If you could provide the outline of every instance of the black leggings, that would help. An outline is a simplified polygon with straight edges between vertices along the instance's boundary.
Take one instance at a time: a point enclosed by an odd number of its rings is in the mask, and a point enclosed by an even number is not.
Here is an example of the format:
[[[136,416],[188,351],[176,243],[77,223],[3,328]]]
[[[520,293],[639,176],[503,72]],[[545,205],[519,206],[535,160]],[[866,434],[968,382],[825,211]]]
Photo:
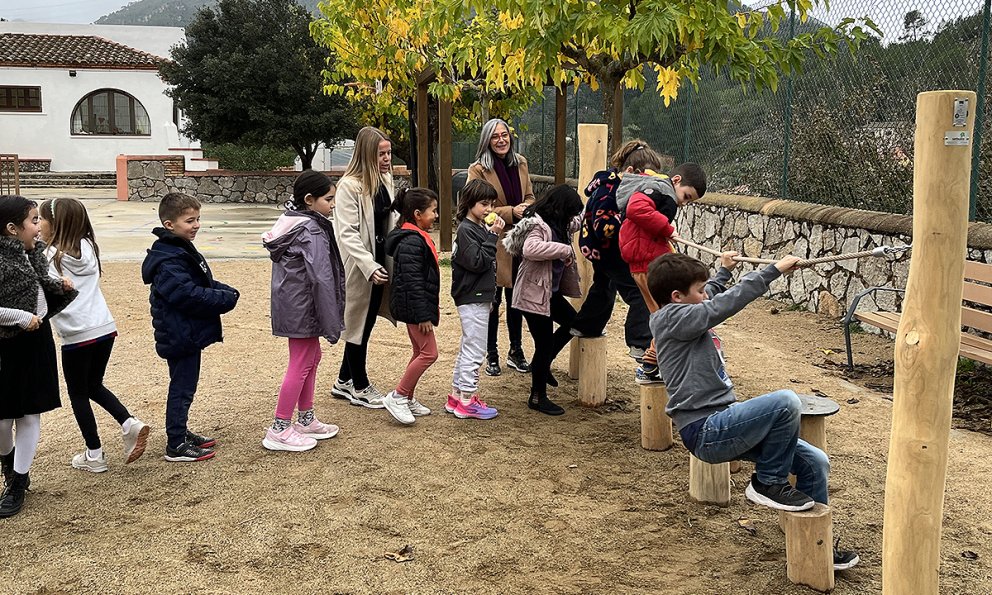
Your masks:
[[[534,354],[530,364],[532,379],[531,395],[547,395],[547,380],[551,364],[560,352],[571,339],[570,328],[577,313],[569,302],[561,293],[557,292],[551,295],[550,304],[550,316],[526,312],[522,312],[534,341]],[[553,323],[559,324],[558,330],[553,330]]]
[[[513,294],[511,288],[497,287],[494,295],[493,306],[489,314],[487,352],[489,357],[496,357],[498,353],[498,341],[500,314],[500,305],[503,300],[501,296],[505,293],[507,327],[509,338],[510,350],[521,350],[522,338],[523,315],[521,311],[511,307]]]
[[[372,284],[371,297],[360,344],[346,343],[345,345],[343,361],[338,376],[340,380],[345,382],[353,380],[355,390],[363,390],[371,384],[367,372],[367,362],[368,342],[377,318],[379,309],[382,302],[385,286]]]
[[[118,424],[123,424],[131,415],[128,410],[111,391],[102,384],[114,343],[114,339],[110,338],[85,346],[62,351],[63,370],[69,397],[75,418],[89,450],[101,448],[95,417],[89,401],[95,402],[114,418]]]

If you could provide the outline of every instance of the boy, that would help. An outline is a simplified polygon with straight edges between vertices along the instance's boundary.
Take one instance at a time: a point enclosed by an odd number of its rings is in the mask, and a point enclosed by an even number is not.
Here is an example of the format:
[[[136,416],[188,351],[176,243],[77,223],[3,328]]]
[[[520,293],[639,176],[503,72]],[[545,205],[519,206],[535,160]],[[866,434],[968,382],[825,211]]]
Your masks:
[[[660,308],[649,291],[647,279],[647,270],[649,263],[659,256],[673,252],[670,240],[677,235],[672,224],[675,218],[677,209],[701,198],[706,192],[706,176],[701,167],[694,163],[684,163],[674,169],[670,177],[658,174],[648,168],[644,174],[626,174],[617,188],[617,203],[620,211],[624,216],[620,231],[619,243],[622,259],[628,263],[631,274],[642,294],[648,310],[652,314]],[[637,383],[648,384],[661,382],[656,361],[655,345],[651,344],[643,355],[641,368],[637,372]]]
[[[745,493],[750,501],[779,510],[798,511],[812,508],[816,501],[827,505],[829,461],[825,453],[799,438],[801,402],[792,390],[781,390],[738,403],[725,367],[720,340],[712,329],[765,293],[773,280],[792,271],[799,259],[791,256],[752,274],[746,275],[731,289],[725,287],[736,264],[732,258],[737,252],[725,252],[721,258],[721,267],[715,278],[708,280],[708,270],[700,261],[683,254],[668,254],[658,258],[648,266],[647,281],[652,295],[661,308],[651,316],[650,325],[657,348],[659,369],[670,394],[666,412],[673,420],[687,449],[700,460],[713,464],[740,459],[755,461],[755,471]],[[838,570],[849,568],[860,562],[857,553],[834,549],[834,567]],[[787,482],[790,471],[797,476],[796,489]]]
[[[205,260],[192,243],[200,227],[200,204],[197,199],[180,193],[169,193],[159,203],[159,216],[163,226],[152,230],[158,238],[149,250],[142,266],[142,282],[151,285],[150,302],[157,354],[168,361],[170,378],[166,414],[167,445],[165,459],[170,462],[189,462],[205,460],[214,457],[215,440],[187,430],[188,413],[198,384],[202,349],[222,339],[221,314],[231,311],[239,299],[238,291],[213,279]]]

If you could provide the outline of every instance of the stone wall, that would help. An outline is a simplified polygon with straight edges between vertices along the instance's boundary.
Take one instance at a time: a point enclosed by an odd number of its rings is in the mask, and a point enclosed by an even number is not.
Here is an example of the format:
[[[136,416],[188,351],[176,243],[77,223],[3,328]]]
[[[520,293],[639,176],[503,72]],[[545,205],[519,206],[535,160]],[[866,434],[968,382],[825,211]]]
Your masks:
[[[221,170],[198,172],[183,171],[183,157],[143,157],[127,160],[127,200],[156,202],[168,192],[180,192],[196,197],[201,203],[268,203],[281,204],[291,198],[293,182],[299,172],[240,172]],[[409,185],[409,176],[402,171],[394,177],[397,187]],[[326,172],[336,182],[341,172]]]
[[[696,243],[718,249],[735,249],[750,257],[777,258],[790,254],[809,259],[837,254],[869,250],[879,246],[899,246],[912,243],[912,217],[781,200],[713,194],[708,194],[703,200],[680,211],[676,224],[679,233]],[[897,256],[884,258],[873,257],[822,264],[800,271],[771,285],[773,297],[834,317],[842,317],[850,300],[859,292],[874,286],[906,287],[911,251]],[[969,259],[992,263],[992,225],[974,222],[969,229]],[[862,299],[858,309],[898,311],[902,297],[891,292],[880,292]],[[689,248],[688,253],[708,263],[716,258]],[[753,265],[741,264],[741,271],[753,270]]]

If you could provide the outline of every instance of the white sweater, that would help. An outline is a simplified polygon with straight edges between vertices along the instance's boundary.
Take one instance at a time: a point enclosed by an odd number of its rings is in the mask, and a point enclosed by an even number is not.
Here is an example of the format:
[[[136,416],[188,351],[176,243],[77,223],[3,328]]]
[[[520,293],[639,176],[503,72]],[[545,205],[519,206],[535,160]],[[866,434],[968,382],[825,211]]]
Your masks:
[[[116,325],[99,286],[100,276],[98,262],[91,243],[87,240],[82,240],[80,247],[81,255],[79,259],[64,253],[61,262],[63,271],[62,275],[71,279],[79,295],[60,313],[52,317],[52,323],[65,345],[71,345],[88,341],[104,336],[116,331]],[[49,272],[57,278],[60,276],[52,260],[56,250],[51,246],[46,249],[46,255],[49,259]]]

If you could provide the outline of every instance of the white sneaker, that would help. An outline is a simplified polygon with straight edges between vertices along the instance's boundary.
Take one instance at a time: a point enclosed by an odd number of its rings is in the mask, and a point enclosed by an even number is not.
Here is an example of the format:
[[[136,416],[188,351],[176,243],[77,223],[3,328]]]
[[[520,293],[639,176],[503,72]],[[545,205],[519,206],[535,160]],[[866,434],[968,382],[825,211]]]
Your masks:
[[[413,398],[408,401],[408,405],[409,409],[414,416],[426,416],[431,414],[433,412],[429,408],[419,402],[414,398]]]
[[[263,447],[269,450],[278,451],[303,452],[312,449],[318,445],[316,439],[301,434],[291,425],[281,432],[276,432],[272,427],[268,428],[262,442]]]
[[[90,460],[86,455],[85,451],[74,456],[71,462],[71,466],[76,469],[97,473],[107,472],[108,468],[105,456],[101,455],[100,459]]]
[[[414,415],[411,411],[409,405],[409,401],[406,397],[399,395],[394,391],[390,391],[381,401],[386,410],[398,421],[407,425],[412,424],[416,421]]]
[[[331,392],[333,397],[345,399],[350,401],[354,401],[354,388],[353,381],[349,380],[344,382],[339,379],[336,379],[333,385]]]
[[[352,389],[352,396],[350,400],[351,404],[362,406],[367,408],[378,409],[384,408],[383,400],[385,396],[371,384],[366,389],[360,390],[356,390]]]
[[[131,463],[141,457],[145,450],[150,429],[146,424],[136,418],[132,418],[131,426],[128,432],[123,434],[124,451],[126,456],[125,464]]]

